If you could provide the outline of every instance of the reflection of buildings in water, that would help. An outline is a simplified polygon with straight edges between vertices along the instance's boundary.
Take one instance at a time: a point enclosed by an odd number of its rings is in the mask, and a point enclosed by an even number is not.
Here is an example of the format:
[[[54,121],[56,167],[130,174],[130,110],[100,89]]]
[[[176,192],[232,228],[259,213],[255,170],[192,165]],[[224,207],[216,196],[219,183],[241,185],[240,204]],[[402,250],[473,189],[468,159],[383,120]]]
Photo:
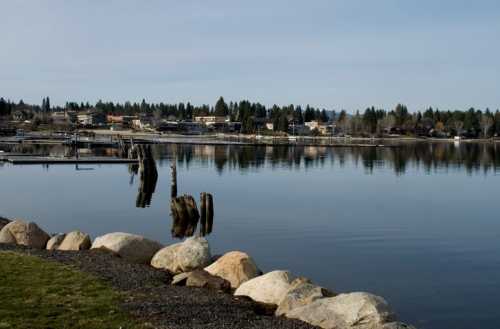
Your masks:
[[[420,166],[428,172],[439,169],[451,169],[464,168],[468,173],[491,170],[500,171],[500,152],[496,143],[478,143],[472,142],[462,143],[457,147],[451,142],[418,142],[399,144],[395,142],[385,141],[392,147],[350,147],[304,146],[296,145],[291,147],[281,146],[198,145],[179,144],[166,146],[162,145],[152,146],[160,157],[175,157],[181,163],[188,165],[193,161],[212,162],[220,173],[227,169],[247,170],[253,168],[259,168],[267,165],[293,168],[306,167],[318,167],[328,161],[332,164],[336,163],[343,167],[351,162],[365,168],[369,174],[378,168],[391,168],[398,175],[405,174],[409,168]]]
[[[411,168],[419,167],[428,172],[440,169],[464,169],[469,173],[493,170],[500,171],[500,151],[496,143],[461,142],[457,147],[453,142],[419,142],[399,144],[386,141],[394,147],[354,147],[348,148],[317,146],[312,147],[296,145],[291,147],[281,146],[196,145],[181,144],[163,145],[153,145],[152,148],[162,165],[165,158],[176,158],[179,164],[189,166],[191,162],[200,162],[213,163],[216,169],[221,173],[225,170],[237,169],[242,171],[266,166],[292,168],[309,167],[319,167],[325,162],[342,166],[352,164],[364,167],[369,174],[378,168],[390,168],[398,175],[404,174]],[[41,155],[68,156],[73,151],[71,147],[56,145],[19,144],[17,145],[1,145],[5,152],[22,153]],[[93,155],[99,156],[116,155],[116,148],[93,147],[91,151]]]
[[[273,146],[265,146],[265,154],[266,158],[270,158],[272,156],[273,152]]]
[[[215,153],[215,146],[207,145],[200,145],[194,149],[194,155],[198,157],[206,158],[210,158],[214,157]]]
[[[304,156],[313,159],[317,158],[319,153],[318,152],[318,147],[308,146],[304,148]]]

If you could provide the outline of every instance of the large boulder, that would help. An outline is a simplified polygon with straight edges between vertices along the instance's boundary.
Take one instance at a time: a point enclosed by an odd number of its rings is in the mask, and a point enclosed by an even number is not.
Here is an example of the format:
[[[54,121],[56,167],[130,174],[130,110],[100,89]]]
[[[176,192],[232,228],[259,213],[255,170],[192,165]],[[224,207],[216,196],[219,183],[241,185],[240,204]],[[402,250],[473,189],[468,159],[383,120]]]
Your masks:
[[[40,249],[44,249],[50,237],[46,232],[39,228],[37,224],[30,222],[28,223],[24,221],[20,220],[14,220],[3,227],[0,233],[0,243],[4,243],[17,244],[31,247]]]
[[[245,282],[241,284],[234,294],[236,296],[245,296],[249,297],[255,301],[262,303],[278,305],[288,292],[292,286],[291,284],[294,278],[292,276],[288,271],[273,271]]]
[[[150,240],[138,235],[128,233],[117,232],[111,233],[96,238],[92,245],[91,249],[103,249],[111,252],[131,262],[138,263],[149,264],[153,256],[158,250],[162,248],[161,244],[155,241]]]
[[[354,292],[356,293],[341,294],[335,297],[318,299],[311,303],[304,306],[293,309],[285,315],[289,318],[298,319],[313,325],[326,329],[388,329],[387,324],[395,320],[395,316],[384,299],[380,297],[367,293],[361,292]]]
[[[91,240],[89,235],[78,231],[74,231],[66,234],[64,238],[57,249],[59,250],[70,251],[88,250],[91,246]]]
[[[15,244],[17,243],[16,239],[13,235],[9,230],[4,230],[3,227],[1,231],[0,229],[0,243],[9,244]]]
[[[179,285],[184,285],[194,287],[207,288],[213,290],[221,291],[225,292],[229,292],[231,288],[230,283],[226,280],[216,276],[210,274],[204,270],[196,270],[191,272],[178,274],[173,279],[172,284]]]
[[[187,238],[184,242],[174,244],[166,247],[158,251],[151,260],[151,266],[158,268],[165,269],[173,273],[189,272],[197,269],[201,269],[209,264],[211,260],[210,248],[208,242],[205,238],[197,237]]]
[[[47,243],[46,248],[48,250],[57,250],[63,241],[66,236],[67,235],[63,233],[59,233],[52,236]]]
[[[279,303],[277,309],[275,313],[278,316],[285,315],[293,309],[304,306],[313,302],[318,299],[328,297],[333,297],[335,294],[324,288],[315,285],[308,281],[296,280],[290,285],[292,286],[285,295]]]
[[[0,230],[5,226],[11,222],[9,219],[5,218],[0,216]]]
[[[262,273],[257,267],[253,259],[245,253],[238,251],[234,251],[226,253],[215,262],[209,266],[205,268],[206,271],[213,275],[221,277],[229,281],[232,288],[238,288],[242,283],[258,276]]]

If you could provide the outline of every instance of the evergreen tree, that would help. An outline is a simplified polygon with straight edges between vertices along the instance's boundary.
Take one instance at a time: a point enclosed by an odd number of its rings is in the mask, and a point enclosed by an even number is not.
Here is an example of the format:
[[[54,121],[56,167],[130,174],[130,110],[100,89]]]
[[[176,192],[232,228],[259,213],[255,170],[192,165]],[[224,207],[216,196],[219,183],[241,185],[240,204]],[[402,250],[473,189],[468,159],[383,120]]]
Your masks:
[[[229,114],[229,110],[228,106],[225,102],[223,97],[221,96],[216,103],[214,115],[219,116],[226,116]]]
[[[319,120],[324,123],[329,121],[329,119],[325,109],[322,109],[321,113],[320,114]]]
[[[408,110],[406,106],[401,104],[398,104],[395,109],[394,112],[394,113],[396,120],[396,125],[399,125],[397,126],[402,127],[406,122],[409,116],[408,114]]]
[[[284,113],[281,113],[283,114],[279,117],[278,126],[278,130],[287,133],[288,131],[288,127],[289,123],[287,117],[288,116]]]
[[[294,119],[298,124],[302,124],[304,123],[304,119],[302,111],[302,108],[299,106],[298,105],[295,109]]]
[[[7,103],[4,99],[3,97],[1,98],[0,99],[0,116],[5,116],[10,115],[10,113],[9,108]]]

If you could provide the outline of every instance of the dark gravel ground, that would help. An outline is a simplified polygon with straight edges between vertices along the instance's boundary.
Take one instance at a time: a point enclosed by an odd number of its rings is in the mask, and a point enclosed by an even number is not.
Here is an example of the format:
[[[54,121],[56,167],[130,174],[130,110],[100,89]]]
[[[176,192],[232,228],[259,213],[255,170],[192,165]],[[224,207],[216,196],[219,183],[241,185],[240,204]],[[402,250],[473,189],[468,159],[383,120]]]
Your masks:
[[[18,246],[0,244],[0,251],[15,251],[70,265],[104,280],[110,284],[116,289],[125,293],[123,308],[144,322],[150,324],[152,328],[165,329],[188,329],[233,328],[237,329],[260,328],[309,329],[314,327],[300,321],[266,315],[263,307],[247,299],[237,298],[229,294],[221,293],[205,289],[173,286],[169,285],[172,277],[170,273],[144,265],[132,264],[106,252],[98,251],[88,251],[70,252],[39,250]]]

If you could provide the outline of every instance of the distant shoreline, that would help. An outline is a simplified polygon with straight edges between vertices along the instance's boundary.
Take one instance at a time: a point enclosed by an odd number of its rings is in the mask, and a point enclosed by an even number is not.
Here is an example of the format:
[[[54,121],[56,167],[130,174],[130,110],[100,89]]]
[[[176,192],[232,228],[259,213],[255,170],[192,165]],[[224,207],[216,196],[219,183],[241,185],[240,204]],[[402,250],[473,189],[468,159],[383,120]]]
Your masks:
[[[500,143],[500,138],[478,139],[468,139],[462,138],[458,140],[451,138],[418,137],[406,136],[365,137],[315,136],[283,136],[236,134],[225,134],[221,133],[200,135],[165,134],[150,132],[140,132],[129,130],[118,131],[104,130],[79,130],[81,136],[94,135],[90,137],[80,137],[79,144],[89,144],[93,146],[104,146],[115,147],[119,143],[118,138],[128,143],[132,138],[135,143],[169,144],[210,145],[264,146],[309,146],[332,147],[397,147],[409,143],[418,143],[422,142],[435,143]],[[22,137],[0,137],[0,144],[39,144],[74,145],[71,135],[62,136],[49,132],[42,132],[30,133]]]

